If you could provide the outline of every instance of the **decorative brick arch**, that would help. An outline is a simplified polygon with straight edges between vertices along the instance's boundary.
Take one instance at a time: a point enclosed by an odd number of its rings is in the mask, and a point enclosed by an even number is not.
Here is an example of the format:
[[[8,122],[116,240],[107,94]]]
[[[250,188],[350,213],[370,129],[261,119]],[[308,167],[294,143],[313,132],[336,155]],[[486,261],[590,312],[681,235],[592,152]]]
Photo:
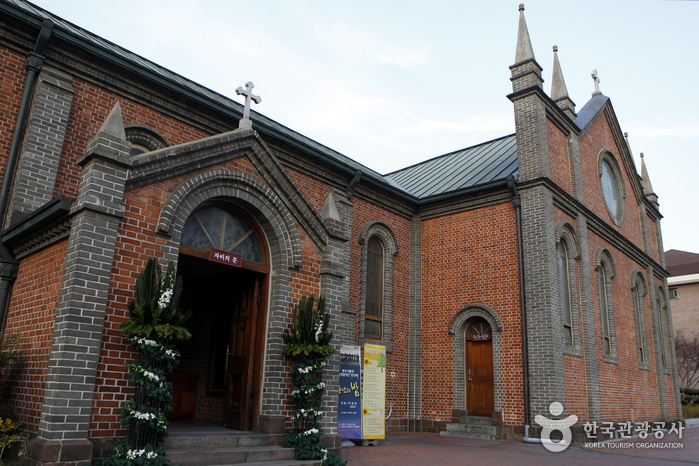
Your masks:
[[[170,256],[175,255],[170,259],[175,261],[184,223],[196,208],[204,202],[213,199],[230,200],[247,208],[263,229],[267,238],[273,259],[275,269],[282,268],[300,267],[302,262],[302,250],[299,236],[293,217],[280,198],[271,189],[252,177],[244,173],[227,170],[216,169],[193,176],[181,184],[169,197],[162,208],[157,227],[157,233],[169,236]]]
[[[214,169],[193,176],[178,186],[169,197],[162,208],[157,226],[157,233],[167,240],[162,247],[165,262],[171,260],[177,262],[181,237],[185,222],[198,206],[207,201],[214,200],[230,201],[246,209],[257,222],[263,231],[269,248],[270,256],[269,292],[265,349],[262,386],[262,392],[270,396],[262,396],[260,403],[260,417],[279,413],[278,397],[283,397],[283,389],[270,384],[270,380],[281,380],[286,376],[284,359],[281,353],[283,330],[288,322],[289,294],[292,280],[291,270],[301,266],[303,257],[300,236],[292,214],[276,192],[256,179],[244,173],[220,169]]]
[[[369,342],[385,346],[388,352],[392,352],[393,330],[393,292],[394,258],[398,253],[398,242],[393,232],[385,223],[378,221],[372,221],[367,223],[361,228],[357,242],[362,246],[361,251],[360,305],[359,310],[359,344]],[[367,245],[370,238],[376,238],[381,244],[385,252],[383,268],[384,285],[383,306],[383,340],[365,340],[364,336],[366,305],[366,291]]]
[[[486,320],[492,328],[493,350],[494,400],[494,411],[502,411],[500,383],[500,336],[504,329],[502,320],[493,309],[483,304],[473,303],[463,308],[454,316],[448,330],[450,335],[454,335],[453,342],[453,410],[466,410],[465,355],[465,330],[470,321],[476,317],[480,317]]]

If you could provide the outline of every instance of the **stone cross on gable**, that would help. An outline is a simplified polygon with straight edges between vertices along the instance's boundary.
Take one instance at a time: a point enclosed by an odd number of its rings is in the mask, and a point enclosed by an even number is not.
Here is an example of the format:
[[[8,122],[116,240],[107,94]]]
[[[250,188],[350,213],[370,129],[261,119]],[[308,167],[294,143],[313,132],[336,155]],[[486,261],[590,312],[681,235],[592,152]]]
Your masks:
[[[600,81],[597,69],[593,69],[593,70],[591,74],[592,77],[594,82],[595,90],[592,94],[593,96],[602,94],[599,88],[599,85]]]
[[[252,128],[252,123],[249,117],[251,102],[251,100],[257,104],[261,103],[261,97],[257,95],[252,94],[252,89],[254,88],[254,84],[251,82],[247,82],[244,89],[240,86],[235,90],[236,94],[245,96],[245,102],[244,107],[243,118],[239,122],[239,128]]]

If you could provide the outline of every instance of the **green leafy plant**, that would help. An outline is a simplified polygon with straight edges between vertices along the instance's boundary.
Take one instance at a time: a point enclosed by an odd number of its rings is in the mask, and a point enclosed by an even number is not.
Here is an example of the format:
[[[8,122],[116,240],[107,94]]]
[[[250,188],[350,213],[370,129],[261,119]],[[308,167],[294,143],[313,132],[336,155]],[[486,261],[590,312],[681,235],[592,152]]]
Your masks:
[[[325,311],[325,301],[324,297],[319,297],[315,308],[316,302],[314,296],[302,296],[299,303],[294,309],[291,328],[286,330],[282,336],[285,345],[282,350],[284,356],[315,355],[329,356],[335,351],[329,343],[332,338],[333,334],[328,331],[329,316]]]
[[[126,441],[116,445],[111,456],[97,462],[103,466],[122,465],[170,465],[169,460],[165,456],[164,439],[167,435],[168,422],[165,416],[172,405],[172,385],[166,381],[166,373],[172,371],[178,362],[180,354],[169,341],[189,339],[192,335],[183,324],[190,316],[178,307],[181,293],[181,280],[176,277],[174,264],[170,262],[164,275],[156,259],[150,259],[136,281],[135,299],[129,302],[130,319],[119,326],[125,333],[130,345],[137,351],[136,360],[125,365],[129,370],[129,378],[135,385],[133,398],[122,406],[121,425],[130,429]]]
[[[4,452],[6,448],[15,443],[22,441],[26,441],[26,436],[16,433],[15,425],[13,421],[9,418],[0,418],[0,458],[2,458]],[[2,460],[0,459],[0,465],[2,464]]]
[[[181,278],[176,277],[174,262],[169,262],[166,274],[163,274],[156,258],[150,258],[143,271],[136,280],[135,299],[130,301],[128,305],[130,320],[124,322],[119,326],[125,333],[147,338],[156,337],[162,340],[185,340],[190,338],[191,334],[183,324],[189,319],[191,313],[182,311],[179,307],[179,302],[181,294]]]
[[[296,460],[321,460],[321,464],[333,466],[346,464],[341,457],[327,450],[320,440],[323,433],[320,423],[323,416],[322,398],[325,392],[325,384],[322,380],[322,369],[326,364],[326,359],[335,350],[329,345],[333,335],[328,330],[329,317],[325,310],[325,300],[320,296],[314,309],[315,298],[303,296],[295,308],[292,319],[292,327],[284,332],[283,339],[285,345],[282,350],[283,354],[294,359],[290,374],[292,389],[290,397],[294,405],[292,420],[293,426],[285,439],[284,446],[294,448]]]

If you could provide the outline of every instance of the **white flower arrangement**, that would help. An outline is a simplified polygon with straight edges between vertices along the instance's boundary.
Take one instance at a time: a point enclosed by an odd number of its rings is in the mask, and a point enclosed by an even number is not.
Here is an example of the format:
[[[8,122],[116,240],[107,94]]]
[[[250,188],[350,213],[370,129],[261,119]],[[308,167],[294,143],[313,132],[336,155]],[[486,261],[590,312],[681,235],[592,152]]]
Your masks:
[[[165,309],[169,305],[173,295],[173,290],[174,289],[170,288],[163,292],[159,300],[158,301],[158,306],[161,308]]]
[[[304,432],[304,435],[310,435],[317,434],[319,432],[317,428],[312,428]]]
[[[156,414],[152,413],[135,411],[136,410],[130,410],[130,415],[137,419],[144,420],[154,420],[157,418]]]
[[[153,459],[159,456],[157,453],[152,451],[146,452],[146,450],[144,449],[137,450],[133,449],[129,449],[126,454],[126,458],[130,460],[135,460],[135,459],[145,455],[146,459]]]

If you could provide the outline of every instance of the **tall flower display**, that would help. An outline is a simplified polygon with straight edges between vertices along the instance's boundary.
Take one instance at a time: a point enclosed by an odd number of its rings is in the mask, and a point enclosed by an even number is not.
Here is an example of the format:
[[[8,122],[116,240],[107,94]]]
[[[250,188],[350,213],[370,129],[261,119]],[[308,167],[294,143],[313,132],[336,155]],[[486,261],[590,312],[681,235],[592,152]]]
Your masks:
[[[326,390],[322,377],[322,369],[326,364],[326,358],[335,352],[329,343],[333,336],[328,330],[329,317],[325,310],[325,301],[323,297],[318,297],[317,306],[314,310],[315,298],[303,296],[295,308],[292,319],[292,327],[286,330],[283,335],[284,346],[282,350],[283,354],[294,361],[290,374],[292,389],[290,397],[294,405],[292,420],[293,426],[287,436],[284,445],[295,449],[296,460],[321,460],[323,465],[344,465],[345,463],[340,457],[328,451],[320,441],[323,432],[320,423],[324,413],[322,406],[322,398]]]
[[[170,341],[188,339],[192,335],[183,325],[190,316],[178,307],[181,293],[181,280],[176,277],[174,264],[170,262],[164,274],[156,259],[150,259],[136,281],[135,297],[128,305],[130,319],[120,324],[131,347],[138,351],[134,361],[126,365],[129,371],[129,379],[136,385],[132,399],[123,405],[121,424],[130,429],[126,441],[115,446],[112,456],[101,461],[101,465],[121,465],[125,464],[162,465],[171,464],[165,456],[164,439],[167,435],[168,422],[165,416],[172,404],[172,385],[166,381],[166,373],[172,371],[177,364],[179,354]]]

